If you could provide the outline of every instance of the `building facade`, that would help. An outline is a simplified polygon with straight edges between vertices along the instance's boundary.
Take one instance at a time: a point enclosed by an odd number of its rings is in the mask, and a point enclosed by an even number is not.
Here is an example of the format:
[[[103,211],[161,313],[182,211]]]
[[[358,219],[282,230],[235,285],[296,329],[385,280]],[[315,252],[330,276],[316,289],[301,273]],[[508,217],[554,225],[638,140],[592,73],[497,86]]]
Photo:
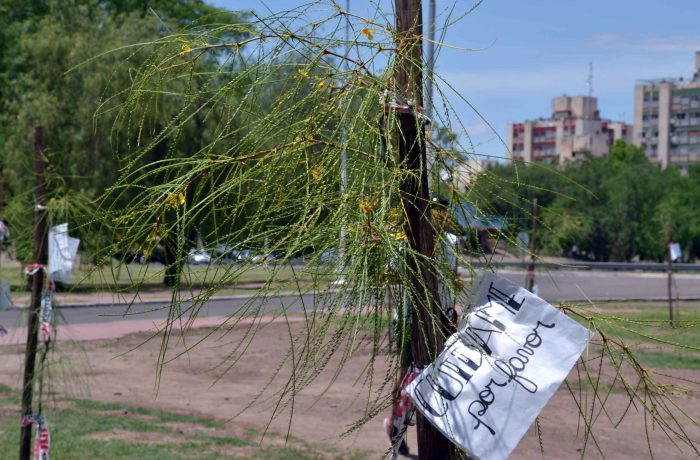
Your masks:
[[[646,154],[651,161],[658,162],[661,166],[676,165],[685,170],[690,164],[700,162],[700,50],[695,55],[695,74],[691,80],[667,78],[654,80],[640,81],[635,88],[634,119],[634,143],[644,147]]]
[[[595,97],[587,96],[561,96],[552,99],[552,117],[509,124],[507,133],[508,155],[511,159],[516,159],[528,162],[537,161],[559,164],[581,158],[585,152],[600,156],[606,156],[610,147],[616,140],[621,139],[630,142],[632,135],[632,128],[625,123],[601,119]]]

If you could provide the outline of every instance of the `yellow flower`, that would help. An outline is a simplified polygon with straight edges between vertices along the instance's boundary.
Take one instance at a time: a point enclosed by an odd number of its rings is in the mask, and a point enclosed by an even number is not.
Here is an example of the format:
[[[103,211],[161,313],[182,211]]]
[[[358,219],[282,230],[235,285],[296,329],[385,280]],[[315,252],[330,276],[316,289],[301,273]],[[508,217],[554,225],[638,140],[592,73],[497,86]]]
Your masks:
[[[187,54],[191,52],[191,48],[187,43],[183,43],[181,46],[181,50],[179,54],[180,59],[184,59],[185,58]]]
[[[303,78],[305,78],[309,77],[309,72],[305,69],[299,69],[298,71],[299,75]]]
[[[362,30],[362,34],[366,36],[371,42],[373,39],[374,34],[376,31],[375,29],[367,28],[363,28]]]
[[[174,208],[178,206],[183,206],[185,203],[185,196],[184,192],[180,191],[181,192],[174,192],[168,195],[165,200],[165,204],[166,208]]]
[[[321,180],[322,176],[322,173],[319,167],[313,167],[311,171],[311,175],[314,182],[317,183]]]
[[[393,238],[399,241],[406,240],[407,238],[406,233],[403,231],[398,231],[396,232],[391,234]]]
[[[363,213],[368,214],[371,212],[372,208],[371,204],[367,203],[360,203],[359,206]]]
[[[325,84],[325,82],[323,81],[319,81],[319,83],[317,85],[317,90],[322,90],[324,88]]]

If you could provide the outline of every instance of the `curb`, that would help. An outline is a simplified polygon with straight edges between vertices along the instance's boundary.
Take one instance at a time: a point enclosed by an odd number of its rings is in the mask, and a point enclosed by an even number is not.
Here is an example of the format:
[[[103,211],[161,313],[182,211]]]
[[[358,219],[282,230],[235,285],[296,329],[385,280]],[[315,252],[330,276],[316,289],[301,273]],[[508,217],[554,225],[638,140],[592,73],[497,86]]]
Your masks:
[[[618,297],[616,298],[592,299],[583,298],[575,299],[545,299],[549,302],[554,304],[565,303],[583,303],[595,305],[597,303],[628,302],[668,302],[668,297],[634,298]],[[103,307],[105,308],[130,305],[130,302],[117,302],[113,303],[103,302],[90,303],[82,302],[76,302],[72,303],[59,303],[55,306],[59,308],[86,308]],[[253,298],[253,295],[242,295],[216,296],[212,296],[207,301],[218,301],[237,300]],[[169,303],[171,299],[165,298],[133,302],[142,305],[152,305]],[[700,297],[696,296],[683,296],[673,299],[673,301],[685,302],[700,301]],[[288,292],[282,292],[273,297],[287,297],[298,296],[298,293]],[[26,310],[29,305],[19,306],[16,305],[5,309],[7,311],[20,310]],[[188,303],[188,300],[183,301]]]
[[[551,303],[575,302],[579,303],[583,302],[595,305],[597,303],[622,302],[667,302],[669,297],[658,297],[638,298],[619,297],[615,298],[593,299],[588,298],[574,299],[544,299]],[[694,296],[688,296],[684,297],[683,296],[671,299],[674,301],[700,301],[700,297]]]
[[[122,301],[124,302],[109,302],[99,301],[90,303],[88,302],[75,302],[69,303],[55,302],[57,308],[79,308],[106,307],[125,306],[134,303],[141,305],[151,305],[169,303],[171,299],[163,297],[159,299],[140,300],[135,300],[132,302]],[[253,298],[255,295],[241,294],[236,295],[220,296],[211,296],[206,300],[221,301],[246,299]],[[29,306],[27,303],[23,305],[14,305],[5,309],[5,311],[20,310],[27,310]],[[298,296],[300,293],[292,292],[280,292],[273,297],[285,297]],[[183,302],[189,302],[189,300],[183,300]]]

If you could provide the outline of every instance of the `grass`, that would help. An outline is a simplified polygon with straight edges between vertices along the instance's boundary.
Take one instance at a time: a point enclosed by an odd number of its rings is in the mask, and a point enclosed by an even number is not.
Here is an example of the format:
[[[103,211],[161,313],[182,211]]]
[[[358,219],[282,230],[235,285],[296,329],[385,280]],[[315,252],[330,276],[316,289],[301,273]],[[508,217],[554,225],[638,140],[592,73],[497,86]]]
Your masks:
[[[226,264],[198,265],[184,265],[181,279],[182,287],[193,288],[210,287],[221,283],[223,287],[236,288],[256,288],[265,283],[271,283],[271,289],[279,288],[296,289],[296,280],[303,287],[309,286],[313,280],[313,275],[300,268],[293,270],[288,266],[277,266],[260,264],[246,267],[243,272],[240,265],[227,263]],[[163,282],[164,266],[161,264],[125,264],[120,266],[115,262],[113,266],[98,267],[90,266],[77,266],[72,275],[71,284],[65,288],[74,293],[84,292],[105,291],[126,292],[135,290],[144,291],[164,289]],[[26,291],[26,279],[21,267],[16,264],[0,266],[0,279],[9,281],[13,291]]]
[[[633,346],[635,355],[646,366],[657,368],[690,369],[700,369],[700,307],[680,307],[675,313],[677,320],[671,325],[669,321],[669,314],[667,306],[649,305],[639,305],[635,306],[606,305],[596,309],[603,315],[595,322],[608,336],[620,338],[627,343]]]
[[[51,458],[81,460],[108,459],[148,459],[152,460],[189,459],[302,459],[326,458],[321,455],[322,450],[306,443],[292,440],[289,447],[262,447],[258,444],[253,432],[246,432],[245,438],[232,437],[226,433],[224,424],[218,421],[155,409],[81,399],[65,401],[45,413],[51,433]],[[18,451],[19,393],[0,384],[0,458],[16,458]],[[333,455],[339,459],[343,455]]]
[[[658,351],[641,349],[636,351],[635,354],[642,363],[648,366],[656,368],[683,369],[700,369],[700,353],[693,354],[680,351]]]
[[[700,309],[690,308],[680,308],[678,314],[679,320],[674,321],[673,327],[669,321],[668,312],[665,307],[647,306],[638,310],[617,312],[604,310],[606,317],[597,323],[607,333],[628,340],[650,343],[667,344],[677,344],[683,347],[692,347],[700,349]]]
[[[671,327],[667,307],[653,304],[627,303],[609,303],[596,306],[596,311],[602,316],[596,322],[606,335],[620,338],[626,343],[633,346],[635,355],[646,366],[657,368],[688,369],[700,369],[700,304],[678,308],[674,313],[677,319]],[[384,315],[380,318],[379,324],[375,326],[374,317],[364,313],[360,313],[343,319],[344,326],[352,326],[365,333],[372,334],[376,326],[385,332],[391,325],[391,317]]]

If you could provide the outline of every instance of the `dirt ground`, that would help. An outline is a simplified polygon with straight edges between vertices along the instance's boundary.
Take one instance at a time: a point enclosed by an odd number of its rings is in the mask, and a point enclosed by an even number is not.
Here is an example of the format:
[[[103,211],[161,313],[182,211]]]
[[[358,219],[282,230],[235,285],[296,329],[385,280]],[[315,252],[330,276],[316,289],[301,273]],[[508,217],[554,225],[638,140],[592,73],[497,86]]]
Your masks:
[[[128,333],[122,328],[113,333],[90,334],[90,325],[86,325],[84,336],[76,329],[70,334],[81,342],[60,341],[57,347],[54,388],[60,393],[103,401],[158,408],[224,420],[232,436],[264,432],[277,400],[274,393],[286,383],[291,371],[289,366],[282,366],[279,375],[266,390],[266,386],[289,347],[290,330],[285,322],[275,321],[266,325],[247,346],[244,356],[232,367],[225,360],[247,330],[246,324],[235,327],[225,336],[209,327],[201,327],[191,331],[184,342],[174,334],[157,390],[157,362],[161,345],[159,337],[148,341],[152,334],[146,332]],[[357,431],[345,437],[340,436],[350,424],[364,415],[369,390],[361,384],[371,351],[365,347],[359,349],[336,377],[334,372],[337,366],[332,361],[322,374],[295,397],[290,429],[292,437],[317,446],[325,446],[329,458],[382,458],[389,446],[382,422],[387,413],[378,414]],[[545,458],[557,459],[582,458],[602,458],[591,439],[583,452],[577,406],[563,385],[540,416],[541,439]],[[595,440],[608,458],[650,458],[645,431],[644,417],[640,407],[628,407],[628,395],[614,390],[605,402],[607,413],[614,421],[628,409],[624,422],[614,428],[604,413],[598,417],[595,427]],[[21,364],[20,347],[6,342],[0,346],[0,383],[19,387]],[[690,450],[676,447],[665,436],[661,428],[649,426],[649,434],[656,459],[697,458]],[[291,408],[286,406],[268,428],[271,434],[261,442],[279,444],[290,423]],[[539,437],[532,428],[520,444],[511,458],[541,458]],[[699,386],[684,382],[696,391],[678,395],[678,405],[692,416],[700,416]],[[387,367],[383,355],[376,364],[374,386],[380,385]],[[700,382],[700,371],[676,371],[673,375]],[[684,421],[683,425],[693,439],[700,442],[700,431]],[[301,318],[295,318],[290,331],[297,334],[303,326]],[[416,452],[415,429],[409,430],[409,444]],[[240,412],[264,390],[263,396],[252,406]]]

